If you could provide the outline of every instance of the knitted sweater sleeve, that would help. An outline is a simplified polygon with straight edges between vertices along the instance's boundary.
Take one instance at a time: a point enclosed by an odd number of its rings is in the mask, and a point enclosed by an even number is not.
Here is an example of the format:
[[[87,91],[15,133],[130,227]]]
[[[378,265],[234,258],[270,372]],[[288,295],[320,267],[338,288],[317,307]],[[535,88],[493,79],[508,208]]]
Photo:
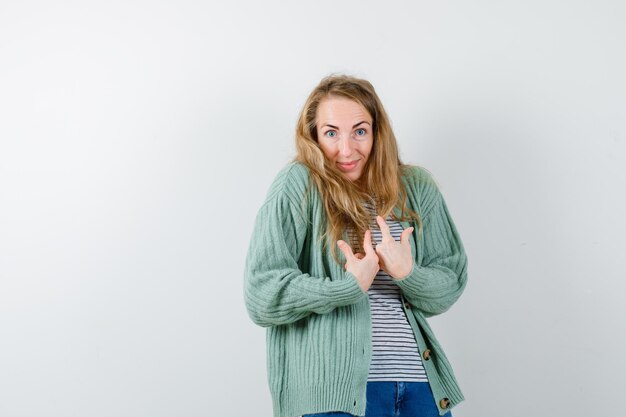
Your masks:
[[[354,276],[345,276],[346,279],[332,280],[328,277],[312,276],[300,270],[299,261],[307,234],[307,222],[303,215],[300,202],[296,202],[298,193],[294,191],[298,183],[287,169],[279,175],[270,189],[266,200],[257,215],[247,255],[244,276],[244,298],[249,315],[256,324],[266,327],[291,323],[301,319],[313,313],[325,314],[338,307],[355,303],[365,296]]]
[[[442,195],[432,178],[428,175],[424,180],[413,183],[414,187],[420,186],[413,191],[421,196],[423,230],[422,239],[418,238],[418,232],[413,233],[418,243],[416,256],[411,273],[404,279],[397,282],[407,300],[427,317],[443,313],[451,307],[461,295],[466,285],[467,279],[467,257],[458,232],[454,224]]]

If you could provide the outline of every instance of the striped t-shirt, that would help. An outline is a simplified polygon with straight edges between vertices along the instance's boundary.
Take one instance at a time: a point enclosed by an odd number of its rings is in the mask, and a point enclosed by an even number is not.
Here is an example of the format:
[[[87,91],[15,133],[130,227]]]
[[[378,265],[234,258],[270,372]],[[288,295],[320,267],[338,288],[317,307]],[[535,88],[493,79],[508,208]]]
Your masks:
[[[368,292],[370,304],[372,325],[372,359],[369,372],[368,381],[399,381],[424,382],[428,381],[412,329],[409,324],[401,302],[401,290],[386,272],[379,270]],[[375,219],[376,213],[374,205],[364,204],[372,218],[371,225],[373,247],[382,240],[382,234]],[[393,238],[398,242],[403,229],[402,225],[388,216],[386,220]],[[356,244],[354,232],[350,235],[352,243],[360,250],[361,244]]]

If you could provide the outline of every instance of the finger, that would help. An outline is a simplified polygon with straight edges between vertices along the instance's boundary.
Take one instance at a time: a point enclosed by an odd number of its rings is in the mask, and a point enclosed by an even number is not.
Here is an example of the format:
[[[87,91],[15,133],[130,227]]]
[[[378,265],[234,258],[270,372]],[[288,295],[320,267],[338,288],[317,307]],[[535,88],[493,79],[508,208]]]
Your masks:
[[[355,259],[355,257],[350,247],[346,242],[342,240],[337,240],[337,244],[339,248],[342,252],[348,261],[351,260]]]
[[[410,236],[414,229],[414,227],[409,227],[403,231],[400,238],[401,244],[405,245],[409,243],[409,240]]]
[[[363,246],[366,255],[370,254],[375,252],[374,251],[372,244],[371,237],[371,232],[369,229],[365,231]]]
[[[365,255],[361,253],[357,253],[356,252],[355,257],[360,260],[364,258]]]
[[[387,240],[388,241],[389,239],[393,240],[395,239],[391,236],[390,229],[385,220],[383,217],[378,215],[376,218],[376,220],[380,228],[383,240]]]

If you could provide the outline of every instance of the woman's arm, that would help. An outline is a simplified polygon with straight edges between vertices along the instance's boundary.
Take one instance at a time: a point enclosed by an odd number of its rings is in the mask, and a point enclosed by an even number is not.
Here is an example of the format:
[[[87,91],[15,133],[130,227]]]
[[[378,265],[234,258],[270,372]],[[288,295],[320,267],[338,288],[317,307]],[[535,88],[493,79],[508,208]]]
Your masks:
[[[423,224],[422,239],[418,239],[418,232],[412,232],[417,243],[417,255],[411,271],[407,277],[397,282],[407,300],[427,317],[445,312],[453,305],[463,292],[467,281],[467,258],[458,232],[452,220],[442,195],[434,182],[430,177],[421,191],[425,196],[424,200],[429,203],[422,220]]]
[[[250,316],[255,323],[265,327],[290,323],[301,319],[313,313],[321,314],[328,313],[337,307],[353,304],[366,295],[361,289],[353,275],[347,271],[345,279],[332,281],[329,277],[315,277],[303,272],[299,269],[298,262],[307,234],[307,224],[291,194],[274,184],[266,201],[258,213],[252,235],[246,260],[244,286],[245,303]]]

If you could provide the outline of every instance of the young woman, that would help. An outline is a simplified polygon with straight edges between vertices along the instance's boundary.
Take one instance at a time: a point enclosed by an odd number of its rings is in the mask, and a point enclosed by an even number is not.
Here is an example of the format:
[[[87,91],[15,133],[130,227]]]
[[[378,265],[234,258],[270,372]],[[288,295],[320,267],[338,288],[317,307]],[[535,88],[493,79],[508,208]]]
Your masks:
[[[381,102],[369,82],[348,76],[331,76],[322,80],[306,101],[296,129],[297,158],[279,173],[258,213],[247,256],[245,272],[245,302],[252,321],[267,328],[268,375],[275,417],[317,416],[422,417],[449,415],[449,410],[464,399],[450,365],[426,320],[430,316],[445,312],[461,296],[467,280],[467,260],[461,240],[433,178],[422,168],[403,164],[399,158],[396,140]]]

